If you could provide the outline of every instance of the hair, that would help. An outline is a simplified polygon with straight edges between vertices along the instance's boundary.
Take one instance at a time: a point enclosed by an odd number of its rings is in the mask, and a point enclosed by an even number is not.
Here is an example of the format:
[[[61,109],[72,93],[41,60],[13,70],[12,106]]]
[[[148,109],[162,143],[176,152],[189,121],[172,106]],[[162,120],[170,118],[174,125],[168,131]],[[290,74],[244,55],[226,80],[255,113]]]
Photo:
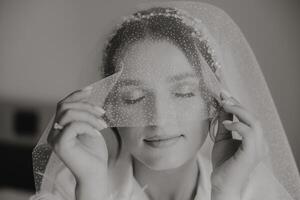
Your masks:
[[[174,8],[156,7],[139,11],[133,14],[131,19],[125,20],[115,31],[104,50],[104,54],[102,64],[103,76],[106,77],[114,74],[117,70],[117,65],[122,54],[128,47],[136,42],[150,39],[157,41],[166,40],[181,49],[194,69],[201,74],[201,55],[198,54],[199,48],[199,41],[195,41],[193,34],[195,31],[194,27],[183,22],[184,21],[180,18],[173,15],[179,12]],[[118,153],[117,158],[119,154],[122,146],[121,138],[116,127],[112,128],[119,144]],[[208,93],[203,87],[202,92]],[[206,54],[205,60],[211,54]],[[210,100],[206,99],[207,103]]]
[[[103,73],[104,77],[111,75],[116,72],[116,65],[121,54],[130,44],[147,39],[152,39],[157,41],[162,40],[166,40],[170,42],[176,46],[181,49],[188,59],[190,63],[194,66],[200,66],[200,58],[197,52],[194,39],[192,35],[194,28],[186,24],[180,19],[170,15],[158,15],[158,13],[167,13],[167,10],[171,10],[175,13],[178,11],[173,8],[169,8],[156,7],[145,10],[139,11],[133,14],[133,16],[150,16],[137,20],[128,20],[123,22],[120,27],[116,30],[105,49],[104,53],[105,55],[103,58]]]

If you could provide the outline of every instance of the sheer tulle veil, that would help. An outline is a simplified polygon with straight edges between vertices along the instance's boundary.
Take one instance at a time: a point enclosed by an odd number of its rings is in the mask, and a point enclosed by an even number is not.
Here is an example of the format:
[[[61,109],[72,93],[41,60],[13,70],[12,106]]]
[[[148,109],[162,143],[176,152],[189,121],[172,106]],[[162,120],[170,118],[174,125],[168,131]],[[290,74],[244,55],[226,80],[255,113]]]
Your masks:
[[[300,199],[300,182],[299,173],[284,130],[271,95],[259,65],[249,45],[241,31],[231,18],[222,10],[206,3],[186,2],[175,1],[173,2],[156,2],[140,4],[135,8],[132,11],[154,7],[174,7],[190,14],[197,22],[192,26],[205,26],[207,30],[207,38],[210,47],[214,55],[213,60],[216,68],[212,69],[211,65],[209,74],[214,73],[214,80],[206,81],[213,84],[217,80],[217,89],[212,86],[216,99],[220,88],[225,88],[235,97],[259,119],[263,127],[270,150],[270,159],[265,161],[266,166],[273,170],[275,176],[281,185],[296,199]],[[65,167],[47,144],[47,136],[53,124],[53,118],[45,130],[33,152],[33,160],[35,181],[37,191],[51,191],[56,181],[56,174],[60,169]],[[122,72],[122,69],[116,73],[104,79],[94,83],[95,89],[89,101],[93,103],[105,102],[106,97]],[[208,138],[205,145],[201,150],[206,157],[210,160],[210,153],[213,142]],[[128,125],[128,121],[120,119],[111,123],[111,127]],[[170,116],[176,120],[176,115],[170,112]],[[145,125],[145,123],[134,121],[135,124]],[[153,123],[148,120],[147,124]],[[98,96],[101,92],[101,98]],[[102,45],[106,45],[104,41]],[[213,112],[209,114],[212,116]]]

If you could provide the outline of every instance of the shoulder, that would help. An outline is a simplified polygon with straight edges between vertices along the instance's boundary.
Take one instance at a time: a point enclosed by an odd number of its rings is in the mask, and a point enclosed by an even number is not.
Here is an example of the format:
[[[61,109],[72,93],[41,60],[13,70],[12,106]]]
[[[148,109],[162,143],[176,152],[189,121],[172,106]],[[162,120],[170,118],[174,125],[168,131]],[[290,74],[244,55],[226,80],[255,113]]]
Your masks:
[[[44,184],[40,191],[39,191],[29,199],[32,200],[71,200],[75,199],[75,191],[76,181],[70,170],[67,167],[63,166],[51,177],[48,175],[44,175],[43,179],[45,183]]]
[[[282,186],[273,173],[273,171],[262,162],[254,169],[254,170],[249,176],[248,183],[246,184],[242,193],[242,200],[258,200],[262,199],[267,200],[294,200],[283,186]],[[199,195],[199,199],[206,199],[210,199],[211,186],[210,177],[212,170],[212,164],[209,158],[203,154],[198,153],[198,160],[200,171],[200,179],[198,185],[197,198]],[[203,193],[207,197],[203,198]]]
[[[242,200],[254,200],[258,199],[273,200],[292,200],[292,198],[286,190],[280,183],[275,176],[272,171],[273,170],[269,168],[262,162],[261,162],[250,175],[249,178],[248,184],[244,187],[243,196]]]

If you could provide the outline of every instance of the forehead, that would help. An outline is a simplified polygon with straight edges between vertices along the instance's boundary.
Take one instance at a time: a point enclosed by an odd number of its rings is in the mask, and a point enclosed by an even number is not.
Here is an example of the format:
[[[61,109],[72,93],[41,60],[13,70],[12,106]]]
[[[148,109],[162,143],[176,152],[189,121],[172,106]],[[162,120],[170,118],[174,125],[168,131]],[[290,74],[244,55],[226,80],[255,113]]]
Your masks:
[[[137,42],[129,46],[123,54],[118,63],[122,62],[123,68],[121,79],[137,79],[146,81],[155,80],[157,81],[165,79],[170,76],[188,72],[193,73],[193,69],[187,58],[181,49],[166,40],[162,40],[156,41],[149,39]]]

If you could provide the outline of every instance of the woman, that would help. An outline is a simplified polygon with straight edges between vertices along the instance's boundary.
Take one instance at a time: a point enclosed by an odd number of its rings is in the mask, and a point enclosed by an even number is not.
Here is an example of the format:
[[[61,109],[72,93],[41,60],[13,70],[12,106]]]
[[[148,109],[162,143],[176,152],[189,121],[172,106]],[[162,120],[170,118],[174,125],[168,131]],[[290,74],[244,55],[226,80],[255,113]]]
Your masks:
[[[75,178],[76,186],[70,194],[66,194],[62,191],[51,194],[38,194],[32,199],[41,199],[45,197],[51,199],[164,199],[211,199],[215,200],[266,199],[278,199],[277,190],[280,186],[270,178],[262,163],[268,155],[268,150],[261,124],[256,117],[224,89],[219,97],[220,86],[215,82],[219,80],[217,73],[219,66],[210,43],[209,34],[202,23],[193,19],[187,14],[175,8],[155,7],[136,12],[119,26],[107,44],[103,61],[104,76],[109,83],[113,83],[101,107],[93,105],[89,100],[99,86],[95,84],[84,89],[74,92],[58,103],[54,126],[48,137],[48,141],[55,153]],[[212,153],[212,169],[209,162],[199,154],[209,132],[213,134],[216,120],[219,124]],[[107,151],[111,148],[107,141],[112,134],[117,138],[118,143],[115,155]],[[231,131],[238,133],[242,140],[232,139]],[[111,134],[104,134],[108,129],[112,130]],[[65,184],[75,183],[72,180]]]

